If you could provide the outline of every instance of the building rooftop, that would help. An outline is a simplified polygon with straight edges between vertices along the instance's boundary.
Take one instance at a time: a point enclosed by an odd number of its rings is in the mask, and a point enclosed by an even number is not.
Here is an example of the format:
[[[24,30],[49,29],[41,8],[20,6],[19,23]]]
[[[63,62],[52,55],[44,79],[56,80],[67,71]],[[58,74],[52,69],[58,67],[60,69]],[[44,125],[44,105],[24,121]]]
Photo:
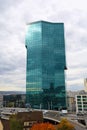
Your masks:
[[[65,24],[62,22],[52,22],[41,20],[37,21],[35,21],[33,22],[27,23],[27,25],[37,23],[43,22],[43,23],[56,24]]]

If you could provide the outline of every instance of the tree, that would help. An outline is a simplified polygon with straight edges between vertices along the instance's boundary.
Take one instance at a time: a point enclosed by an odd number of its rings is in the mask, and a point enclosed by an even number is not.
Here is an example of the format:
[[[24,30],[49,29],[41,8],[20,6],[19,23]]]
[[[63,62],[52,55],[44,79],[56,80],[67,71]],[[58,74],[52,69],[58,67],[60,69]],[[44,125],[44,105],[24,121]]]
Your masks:
[[[38,124],[34,124],[30,130],[56,130],[54,126],[52,124],[48,123],[36,123]]]
[[[9,102],[7,105],[7,107],[14,107],[14,102]]]
[[[19,119],[17,119],[17,115],[12,115],[10,118],[10,130],[23,130],[23,124],[21,120]]]
[[[58,123],[57,130],[74,130],[74,126],[66,119],[62,119],[60,123],[59,125]]]

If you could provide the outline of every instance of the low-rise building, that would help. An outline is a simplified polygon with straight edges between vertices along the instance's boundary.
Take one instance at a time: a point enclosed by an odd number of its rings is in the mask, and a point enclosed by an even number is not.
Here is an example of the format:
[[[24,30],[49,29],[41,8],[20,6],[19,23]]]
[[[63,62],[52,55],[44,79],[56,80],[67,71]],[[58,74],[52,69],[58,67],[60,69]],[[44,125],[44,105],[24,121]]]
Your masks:
[[[3,95],[3,106],[6,107],[25,107],[25,105],[26,95],[24,94],[11,94],[7,95]]]
[[[15,116],[15,118],[18,123],[20,120],[23,126],[23,130],[30,130],[30,128],[31,128],[33,124],[40,122],[43,122],[43,115],[42,111],[30,111],[28,112],[18,112],[16,115],[16,116],[14,115],[12,116],[13,115],[9,115],[9,117],[7,116],[6,118],[5,114],[1,119],[1,122],[3,126],[3,129],[1,130],[11,130],[10,127],[10,122],[13,117],[14,119],[14,116]]]

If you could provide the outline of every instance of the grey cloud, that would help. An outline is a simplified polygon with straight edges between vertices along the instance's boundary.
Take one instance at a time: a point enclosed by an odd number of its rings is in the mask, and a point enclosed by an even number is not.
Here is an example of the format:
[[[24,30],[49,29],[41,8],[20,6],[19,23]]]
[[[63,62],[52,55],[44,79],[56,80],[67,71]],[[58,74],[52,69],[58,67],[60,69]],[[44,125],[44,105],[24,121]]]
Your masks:
[[[81,86],[83,85],[73,84],[75,85],[71,85],[66,89],[74,91],[83,90],[85,88]]]
[[[7,10],[8,8],[9,10],[9,7],[15,6],[16,8],[17,4],[18,4],[22,1],[20,0],[14,0],[16,1],[12,0],[0,0],[0,12],[3,12]]]
[[[65,36],[66,50],[68,70],[69,71],[79,68],[79,71],[81,68],[81,71],[78,77],[78,72],[67,74],[67,80],[68,82],[73,81],[76,79],[80,79],[85,77],[83,76],[87,76],[87,74],[82,74],[86,69],[86,67],[87,63],[85,59],[87,54],[85,50],[87,47],[87,43],[86,45],[87,40],[86,35],[87,37],[86,28],[87,30],[87,25],[86,12],[79,10],[71,9],[71,10],[67,8],[65,10],[65,5],[63,2],[63,5],[60,1],[52,0],[50,1],[44,0],[44,2],[41,0],[34,1],[32,0],[20,1],[22,0],[4,0],[0,2],[0,4],[2,13],[0,16],[0,49],[1,47],[0,54],[1,59],[0,62],[0,84],[2,81],[2,85],[6,88],[6,86],[14,86],[16,89],[18,85],[21,88],[25,87],[25,83],[26,65],[26,51],[24,43],[25,41],[25,33],[26,23],[27,23],[38,20],[46,20],[56,22],[64,22],[65,26]],[[70,88],[76,88],[77,85],[79,90],[81,87],[79,86],[77,82],[76,84],[70,86]]]

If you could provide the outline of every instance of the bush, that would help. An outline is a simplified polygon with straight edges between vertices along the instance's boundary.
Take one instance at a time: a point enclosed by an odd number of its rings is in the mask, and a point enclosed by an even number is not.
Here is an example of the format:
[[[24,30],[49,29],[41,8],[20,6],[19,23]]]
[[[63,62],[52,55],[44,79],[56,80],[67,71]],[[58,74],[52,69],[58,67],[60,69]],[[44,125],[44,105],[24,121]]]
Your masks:
[[[66,119],[62,119],[60,123],[59,125],[58,123],[57,130],[74,130],[74,126]]]
[[[36,123],[38,124],[34,124],[30,130],[56,130],[54,126],[52,124],[48,123]]]

